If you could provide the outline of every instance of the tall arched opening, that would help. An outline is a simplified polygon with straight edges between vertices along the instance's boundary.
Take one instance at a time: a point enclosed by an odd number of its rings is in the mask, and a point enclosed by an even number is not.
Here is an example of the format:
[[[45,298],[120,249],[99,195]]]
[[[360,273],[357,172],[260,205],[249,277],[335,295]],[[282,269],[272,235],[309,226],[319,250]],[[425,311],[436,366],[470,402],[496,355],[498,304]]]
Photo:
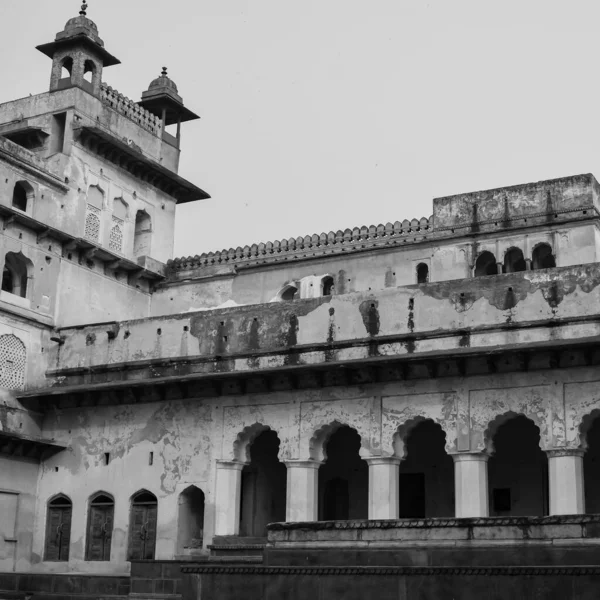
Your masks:
[[[585,512],[592,514],[600,514],[600,415],[593,420],[586,434],[587,447],[583,459],[584,492],[585,496]]]
[[[504,260],[504,272],[509,273],[525,271],[527,267],[523,254],[522,250],[518,248],[513,247],[508,250],[505,255]]]
[[[110,561],[111,547],[114,513],[114,499],[110,495],[103,492],[98,492],[90,500],[88,515],[85,561]]]
[[[532,255],[532,267],[534,270],[550,268],[556,267],[556,262],[550,245],[545,243],[540,243],[534,249]]]
[[[540,431],[533,421],[522,415],[515,415],[498,426],[492,436],[494,451],[488,462],[488,469],[490,516],[542,516],[548,514],[548,466],[547,457],[540,447]]]
[[[340,426],[330,437],[325,446],[325,452],[326,460],[319,470],[319,520],[335,520],[368,519],[368,487],[369,479],[367,463],[360,458],[361,439],[356,430],[347,426]]]
[[[474,273],[475,277],[481,276],[485,276],[494,275],[498,274],[498,268],[495,257],[492,253],[488,251],[483,251],[478,257],[475,264]]]
[[[178,523],[177,546],[178,553],[180,554],[202,548],[203,544],[204,517],[205,509],[205,496],[202,490],[194,485],[190,485],[179,495],[178,510]]]
[[[285,465],[278,460],[280,441],[275,431],[269,429],[262,432],[252,441],[249,450],[250,462],[243,467],[242,474],[240,522],[240,536],[249,537],[266,537],[266,525],[272,522],[285,521],[286,509],[286,497],[287,471]]]
[[[139,210],[136,214],[134,237],[134,256],[136,257],[148,255],[150,254],[152,227],[150,215],[144,210]]]
[[[429,419],[420,422],[410,431],[405,441],[405,457],[400,464],[399,487],[399,518],[422,518],[451,517],[455,515],[454,482],[454,466],[452,457],[445,452],[446,436],[440,425]]]
[[[156,496],[146,490],[142,490],[133,496],[131,502],[128,555],[128,560],[154,560],[157,532],[157,510],[158,506]]]
[[[48,504],[47,512],[46,529],[44,552],[44,560],[48,561],[65,562],[69,560],[72,509],[72,502],[67,496],[60,494],[52,499]]]

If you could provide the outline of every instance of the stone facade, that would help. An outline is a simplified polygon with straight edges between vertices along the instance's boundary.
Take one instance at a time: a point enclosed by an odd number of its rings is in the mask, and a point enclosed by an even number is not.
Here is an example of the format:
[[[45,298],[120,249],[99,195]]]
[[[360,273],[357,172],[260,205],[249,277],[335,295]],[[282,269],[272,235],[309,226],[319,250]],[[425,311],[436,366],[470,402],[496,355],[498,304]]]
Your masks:
[[[244,575],[243,562],[266,561],[277,578],[309,552],[322,567],[339,549],[352,547],[356,570],[367,564],[373,543],[396,549],[380,565],[396,564],[401,548],[453,546],[488,548],[496,539],[516,546],[559,539],[597,551],[597,522],[585,514],[600,512],[600,324],[600,186],[591,174],[436,199],[432,216],[240,247],[193,257],[172,259],[175,204],[207,198],[207,193],[178,175],[180,123],[194,119],[165,70],[135,104],[102,81],[103,70],[119,61],[107,51],[84,7],[51,42],[38,48],[52,59],[51,91],[0,105],[0,248],[4,265],[0,306],[0,571],[20,573],[2,580],[25,592],[29,581],[39,592],[66,589],[57,574],[112,575],[115,594],[179,594],[180,579],[170,560],[233,561],[236,567],[186,567],[213,587],[215,573]],[[448,554],[435,568],[455,567]],[[126,578],[133,563],[138,569],[131,586]],[[138,560],[154,560],[156,567],[140,566]],[[85,593],[108,593],[101,585]],[[258,574],[263,587],[270,570]]]

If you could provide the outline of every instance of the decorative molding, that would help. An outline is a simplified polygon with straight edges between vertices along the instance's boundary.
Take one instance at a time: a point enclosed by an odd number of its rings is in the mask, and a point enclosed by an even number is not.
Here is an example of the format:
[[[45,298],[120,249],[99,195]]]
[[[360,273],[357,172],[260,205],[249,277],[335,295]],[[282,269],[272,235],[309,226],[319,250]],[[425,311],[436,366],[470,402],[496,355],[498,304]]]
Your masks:
[[[216,265],[237,263],[258,264],[306,258],[321,255],[389,246],[410,241],[423,241],[433,230],[433,217],[424,218],[407,221],[358,227],[301,237],[256,244],[193,256],[178,258],[168,261],[168,268],[174,272]],[[412,240],[408,240],[409,236],[418,236]],[[296,256],[301,252],[305,256]]]
[[[508,526],[521,527],[547,525],[582,525],[590,523],[600,523],[600,514],[592,515],[566,515],[535,517],[489,517],[467,518],[434,518],[390,520],[359,520],[337,521],[305,522],[272,523],[267,526],[268,531],[282,531],[302,529],[312,530],[367,529],[396,529],[419,528],[425,529],[459,527],[491,527]]]
[[[492,575],[511,576],[569,576],[600,575],[600,566],[585,566],[515,567],[511,566],[459,567],[388,567],[346,566],[335,567],[327,566],[296,567],[237,566],[190,565],[181,567],[181,573],[188,574],[284,575],[338,575],[393,576],[432,576],[439,575],[470,576],[488,576]]]

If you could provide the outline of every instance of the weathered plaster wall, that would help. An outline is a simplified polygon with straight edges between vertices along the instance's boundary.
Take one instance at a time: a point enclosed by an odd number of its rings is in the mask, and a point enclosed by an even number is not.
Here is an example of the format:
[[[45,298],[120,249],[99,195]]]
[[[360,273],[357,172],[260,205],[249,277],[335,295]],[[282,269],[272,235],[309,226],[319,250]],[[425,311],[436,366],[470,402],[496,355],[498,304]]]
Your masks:
[[[148,489],[159,498],[157,558],[172,559],[176,547],[178,494],[190,484],[196,484],[206,494],[205,544],[211,541],[214,528],[215,460],[220,459],[248,461],[248,447],[264,428],[274,429],[280,440],[279,459],[323,460],[323,446],[339,425],[350,425],[361,435],[361,456],[404,455],[404,442],[415,425],[425,418],[438,423],[446,434],[446,452],[493,451],[492,437],[499,424],[517,414],[524,414],[540,428],[540,448],[580,447],[579,427],[600,408],[596,392],[600,380],[596,368],[589,367],[515,374],[406,381],[386,384],[293,391],[135,405],[103,406],[56,411],[47,414],[43,434],[72,447],[44,463],[40,475],[33,550],[36,570],[65,570],[65,565],[41,562],[47,500],[57,493],[66,493],[73,501],[73,545],[68,570],[88,572],[122,572],[127,568],[126,555],[130,496],[140,489]],[[116,501],[112,556],[109,563],[83,562],[88,497],[101,489],[113,495]],[[104,452],[110,452],[110,465],[104,466]],[[149,452],[154,452],[154,465],[149,465]]]
[[[377,352],[388,355],[409,355],[422,352],[440,354],[461,347],[501,347],[507,343],[547,341],[554,335],[546,326],[548,319],[570,319],[597,314],[600,298],[600,266],[595,264],[566,268],[549,269],[391,289],[375,292],[355,293],[319,299],[237,307],[119,323],[115,336],[108,337],[105,326],[63,330],[65,342],[55,363],[60,369],[129,361],[188,356],[207,356],[212,361],[205,369],[212,369],[215,356],[242,354],[231,361],[221,361],[217,370],[250,370],[284,365],[284,355],[255,357],[249,356],[259,350],[275,352],[294,346],[307,346],[306,356],[299,356],[297,365],[369,357],[369,347],[363,346],[307,352],[311,345],[398,335],[429,334],[422,339],[391,341]],[[597,335],[593,324],[566,323],[567,336],[576,338]],[[537,332],[520,330],[516,325],[538,321],[541,328]],[[454,335],[443,337],[443,331]]]
[[[0,459],[0,571],[4,572],[19,571],[27,571],[30,567],[33,533],[31,525],[35,516],[36,498],[36,490],[39,464],[22,459],[2,457]]]
[[[179,272],[176,277],[182,282],[172,281],[159,287],[153,295],[152,314],[157,316],[204,308],[214,308],[230,300],[238,304],[257,304],[275,301],[278,294],[286,285],[313,276],[319,279],[327,275],[334,277],[334,294],[375,291],[417,283],[417,264],[426,263],[429,269],[429,281],[438,282],[469,278],[478,255],[485,251],[492,252],[498,262],[504,262],[505,253],[513,248],[521,249],[525,258],[531,258],[534,248],[543,242],[552,246],[558,267],[592,263],[597,260],[596,225],[588,221],[524,231],[504,231],[485,234],[474,240],[463,237],[431,241],[350,255],[333,254],[327,257],[301,261],[279,263],[248,268],[226,265],[206,267],[196,273],[192,270]],[[302,297],[317,297],[321,295],[320,290],[315,289],[302,293]],[[318,281],[312,282],[308,284],[318,286]]]
[[[71,261],[63,259],[58,284],[58,306],[56,322],[57,326],[72,326],[125,319],[149,314],[150,295],[128,284],[124,277],[118,281],[112,276],[105,273],[102,263],[95,261],[92,269],[75,261]]]

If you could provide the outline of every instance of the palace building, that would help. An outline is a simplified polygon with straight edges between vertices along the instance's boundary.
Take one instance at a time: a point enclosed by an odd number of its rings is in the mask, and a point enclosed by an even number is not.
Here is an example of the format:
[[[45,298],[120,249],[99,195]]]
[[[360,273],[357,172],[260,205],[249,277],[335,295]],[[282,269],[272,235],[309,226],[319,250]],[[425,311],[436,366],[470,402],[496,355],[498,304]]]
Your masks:
[[[178,174],[182,125],[195,119],[165,68],[135,103],[105,83],[104,70],[120,62],[108,50],[84,7],[52,41],[36,48],[49,58],[50,90],[0,105],[0,257],[3,267],[0,301],[0,598],[276,599],[361,598],[595,598],[600,573],[600,185],[590,174],[434,199],[432,216],[238,247],[187,258],[173,258],[176,204],[210,198],[207,193]]]

